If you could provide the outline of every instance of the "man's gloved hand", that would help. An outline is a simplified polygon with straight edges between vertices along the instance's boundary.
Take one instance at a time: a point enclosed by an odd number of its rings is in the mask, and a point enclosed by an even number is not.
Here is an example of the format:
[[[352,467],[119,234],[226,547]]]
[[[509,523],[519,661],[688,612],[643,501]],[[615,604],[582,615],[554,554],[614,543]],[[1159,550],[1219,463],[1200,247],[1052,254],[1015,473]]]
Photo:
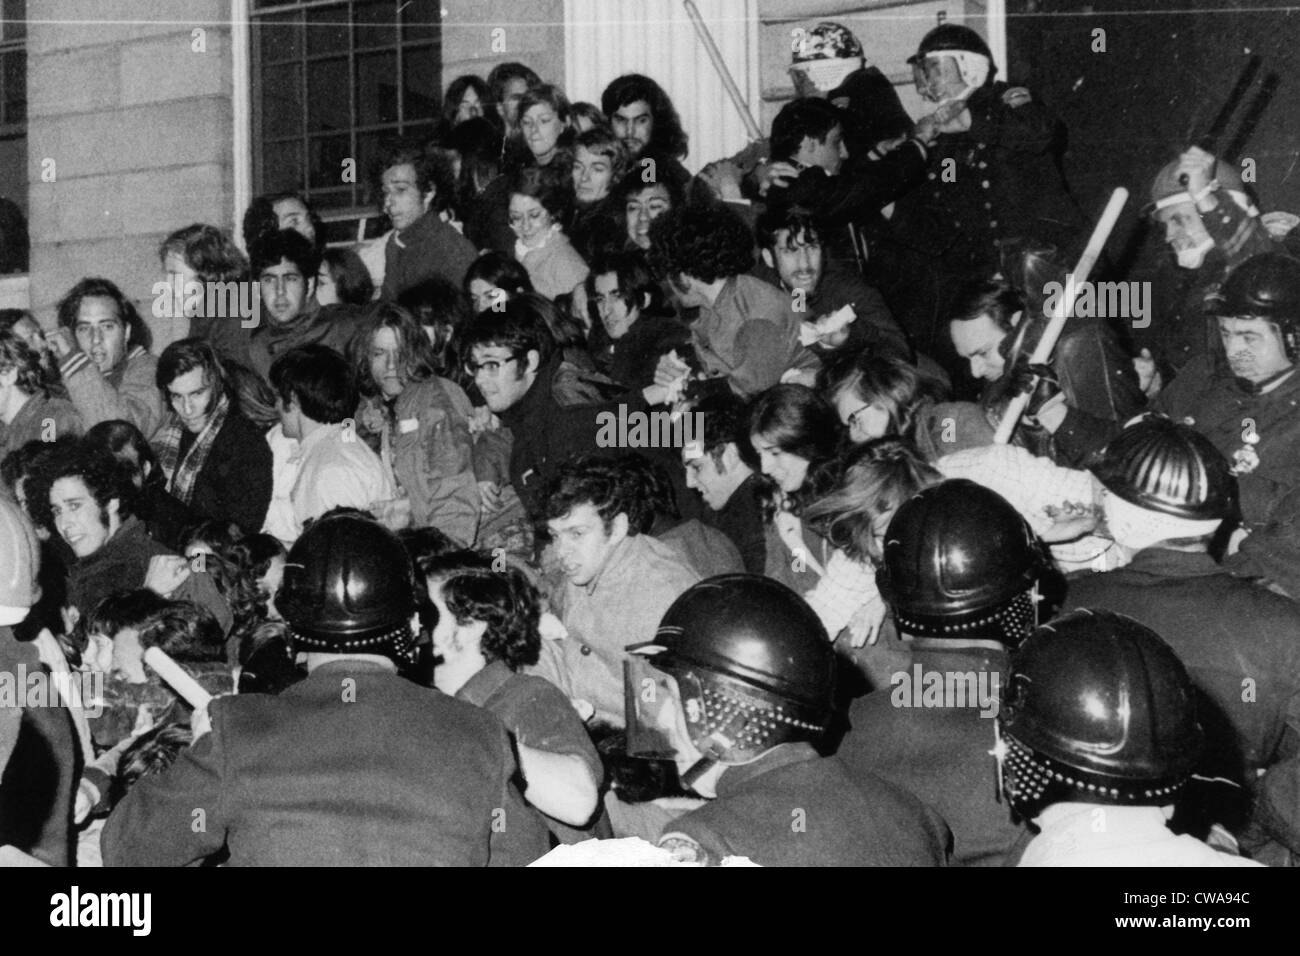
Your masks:
[[[1053,370],[1048,365],[1032,365],[1027,362],[1019,362],[1011,371],[1011,394],[1028,394],[1030,398],[1024,413],[1025,418],[1035,421],[1048,406],[1063,404],[1064,400],[1059,380]]]

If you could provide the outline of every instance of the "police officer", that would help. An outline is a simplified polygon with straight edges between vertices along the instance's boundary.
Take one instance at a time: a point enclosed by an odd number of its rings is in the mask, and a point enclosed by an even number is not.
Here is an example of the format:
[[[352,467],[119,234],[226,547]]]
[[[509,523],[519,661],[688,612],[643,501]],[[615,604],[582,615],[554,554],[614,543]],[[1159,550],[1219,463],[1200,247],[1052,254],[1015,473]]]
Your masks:
[[[1035,632],[1012,656],[1009,686],[997,720],[1000,739],[997,749],[1000,787],[1016,817],[1030,822],[1038,835],[1027,844],[1018,866],[1250,866],[1251,861],[1217,851],[1189,835],[1176,836],[1167,826],[1176,800],[1197,765],[1204,739],[1197,720],[1194,685],[1176,655],[1155,632],[1120,614],[1080,610],[1060,618]]]
[[[994,80],[997,70],[986,42],[969,27],[945,23],[928,32],[911,59],[918,90],[937,110],[917,124],[916,134],[929,145],[927,179],[899,201],[892,222],[892,253],[895,267],[881,271],[895,280],[885,293],[921,351],[937,356],[953,354],[940,325],[961,282],[992,277],[999,269],[999,241],[1030,237],[1068,251],[1075,246],[1083,219],[1067,191],[1056,160],[1063,132],[1058,120],[1025,88]]]
[[[1214,355],[1191,360],[1175,380],[1153,401],[1153,408],[1191,426],[1208,437],[1227,458],[1239,482],[1243,525],[1248,531],[1265,524],[1278,501],[1300,483],[1300,375],[1296,374],[1297,337],[1300,333],[1300,262],[1276,252],[1257,255],[1236,267],[1207,309],[1216,318],[1218,335]]]
[[[398,677],[398,666],[414,659],[411,621],[416,609],[413,568],[399,539],[370,518],[339,512],[312,523],[289,553],[277,602],[298,653],[305,655],[308,677],[275,697],[256,694],[217,698],[210,706],[211,728],[164,773],[141,780],[115,809],[102,834],[106,865],[182,865],[228,852],[230,865],[523,865],[547,851],[545,833],[510,781],[517,769],[504,726],[490,713]]]
[[[34,642],[19,642],[12,628],[24,621],[42,594],[36,580],[41,551],[35,532],[15,503],[0,497],[0,673],[8,682],[7,694],[0,694],[0,847],[10,847],[53,867],[73,864],[71,829],[73,798],[81,768],[81,756],[73,721],[62,695],[53,690],[50,672],[44,668],[38,644],[50,640],[48,634]],[[49,690],[42,699],[30,697],[30,689],[42,685]]]
[[[1000,866],[1021,832],[1008,818],[988,780],[997,701],[1006,673],[1007,652],[1027,636],[1037,623],[1039,583],[1046,571],[1042,549],[1024,519],[999,494],[967,480],[954,479],[928,488],[900,507],[888,526],[877,582],[912,656],[909,669],[893,674],[890,684],[852,702],[849,714],[851,727],[837,753],[854,775],[878,775],[915,794],[942,817],[953,831],[953,864]]]
[[[1135,552],[1127,565],[1104,574],[1085,574],[1071,581],[1066,607],[1104,609],[1125,614],[1147,626],[1160,629],[1202,693],[1200,714],[1207,736],[1206,760],[1180,817],[1189,831],[1202,836],[1214,822],[1228,827],[1256,857],[1269,839],[1279,844],[1269,853],[1300,852],[1300,802],[1286,797],[1300,780],[1300,617],[1300,606],[1253,580],[1232,574],[1210,557],[1211,544],[1236,513],[1236,482],[1223,455],[1193,428],[1153,416],[1130,425],[1108,445],[1094,471],[1105,487],[1103,507],[1108,529],[1117,542]],[[1250,812],[1261,797],[1278,808],[1263,814]]]
[[[1155,319],[1147,330],[1134,327],[1134,339],[1147,349],[1165,383],[1193,359],[1210,353],[1218,332],[1207,308],[1207,297],[1217,291],[1230,271],[1254,255],[1279,250],[1267,231],[1237,169],[1194,146],[1159,169],[1150,187],[1151,202],[1146,210],[1175,256],[1162,262],[1155,281]],[[1150,391],[1158,391],[1158,382]]]
[[[636,647],[625,667],[629,754],[674,758],[684,783],[708,801],[668,824],[659,842],[682,860],[715,864],[728,856],[744,856],[762,865],[943,865],[949,836],[942,823],[915,798],[874,775],[860,774],[853,780],[838,759],[819,756],[814,747],[831,725],[836,655],[818,618],[798,595],[779,583],[761,576],[736,574],[713,577],[690,588],[666,612],[653,643]]]

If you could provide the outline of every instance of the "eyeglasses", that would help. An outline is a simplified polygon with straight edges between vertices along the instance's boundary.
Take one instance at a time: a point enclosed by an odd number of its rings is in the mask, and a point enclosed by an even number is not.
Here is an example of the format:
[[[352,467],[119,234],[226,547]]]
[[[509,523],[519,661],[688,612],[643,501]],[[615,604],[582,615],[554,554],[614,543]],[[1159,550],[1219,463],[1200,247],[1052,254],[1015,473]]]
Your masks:
[[[858,420],[860,415],[874,407],[871,403],[862,406],[849,415],[845,420],[845,424],[851,430],[859,429]]]
[[[497,377],[505,364],[519,361],[519,356],[513,356],[503,360],[490,360],[480,363],[476,363],[471,360],[466,360],[464,366],[466,373],[471,377],[477,377],[480,372],[491,378]]]

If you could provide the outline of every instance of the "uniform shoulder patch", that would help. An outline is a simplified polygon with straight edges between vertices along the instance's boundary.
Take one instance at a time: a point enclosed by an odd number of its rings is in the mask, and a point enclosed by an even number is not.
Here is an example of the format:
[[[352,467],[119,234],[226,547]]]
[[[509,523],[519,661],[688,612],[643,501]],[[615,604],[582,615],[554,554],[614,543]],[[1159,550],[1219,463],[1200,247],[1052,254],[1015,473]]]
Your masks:
[[[707,866],[713,863],[707,850],[693,838],[680,832],[671,832],[663,835],[658,842],[657,846],[670,852],[676,862]]]
[[[1028,89],[1021,87],[1013,87],[1004,92],[1002,98],[1007,105],[1013,108],[1018,107],[1030,102],[1032,98]]]

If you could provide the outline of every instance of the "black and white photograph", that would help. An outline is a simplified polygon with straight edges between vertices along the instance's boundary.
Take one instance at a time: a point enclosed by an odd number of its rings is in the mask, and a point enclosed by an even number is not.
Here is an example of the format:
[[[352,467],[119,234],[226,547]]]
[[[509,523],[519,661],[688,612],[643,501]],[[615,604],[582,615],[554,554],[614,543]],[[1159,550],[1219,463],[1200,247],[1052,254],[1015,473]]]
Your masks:
[[[1112,937],[1156,927],[1222,934],[1261,926],[1244,870],[1300,866],[1300,111],[1300,7],[1268,0],[0,0],[0,863],[31,896],[18,922],[149,936],[164,893],[192,892],[161,868],[224,868],[315,867],[892,868],[926,889],[947,881],[922,867],[1089,868],[1087,925]],[[1010,873],[975,888],[997,901]]]

